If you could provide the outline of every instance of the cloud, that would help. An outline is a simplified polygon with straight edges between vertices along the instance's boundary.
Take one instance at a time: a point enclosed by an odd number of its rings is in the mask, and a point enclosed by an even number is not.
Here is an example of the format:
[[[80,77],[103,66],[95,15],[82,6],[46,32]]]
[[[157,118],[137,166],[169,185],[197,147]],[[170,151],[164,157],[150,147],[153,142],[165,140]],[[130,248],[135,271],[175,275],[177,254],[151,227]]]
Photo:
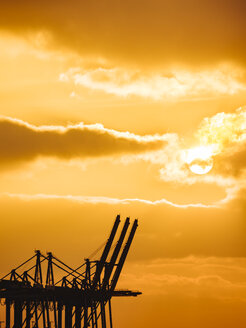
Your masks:
[[[175,181],[186,184],[203,183],[216,184],[227,189],[228,200],[234,197],[238,191],[246,186],[246,108],[242,107],[231,113],[227,113],[221,112],[211,117],[204,118],[194,136],[193,147],[188,148],[185,141],[178,137],[174,143],[169,143],[164,152],[156,151],[154,155],[146,154],[139,155],[140,157],[164,165],[160,170],[160,177],[165,181],[173,182]],[[203,167],[204,164],[213,168],[207,174],[201,175],[194,174],[189,168],[193,163]]]
[[[227,197],[220,202],[230,201],[238,191],[246,186],[245,160],[246,146],[246,110],[243,106],[233,113],[219,113],[203,120],[194,136],[194,147],[186,147],[192,144],[177,134],[149,135],[143,136],[128,132],[122,132],[106,128],[100,124],[72,124],[65,126],[35,126],[20,120],[4,117],[0,118],[0,135],[2,142],[0,148],[0,155],[1,165],[3,169],[42,157],[52,157],[67,161],[73,159],[80,160],[105,158],[126,164],[137,161],[144,161],[156,166],[160,173],[160,179],[170,183],[193,184],[197,183],[216,184],[227,190]],[[206,174],[202,175],[194,174],[189,167],[195,163],[202,166],[208,162],[213,168]]]
[[[38,127],[16,119],[2,117],[0,120],[0,139],[2,140],[0,148],[0,158],[2,166],[21,162],[33,160],[39,156],[48,156],[57,157],[61,159],[66,159],[111,156],[121,156],[125,154],[135,154],[163,148],[168,143],[169,135],[152,135],[141,136],[126,132],[121,132],[104,128],[102,124],[94,124],[88,125],[81,123],[73,125],[63,126],[42,126]]]
[[[225,148],[236,143],[242,142],[246,141],[246,107],[242,107],[237,109],[234,113],[229,113],[221,112],[209,118],[204,118],[196,134],[196,136],[202,144],[214,144],[218,145],[218,150],[221,151]]]
[[[145,295],[152,295],[170,298],[177,298],[181,297],[188,298],[206,298],[229,303],[237,301],[246,303],[246,283],[245,279],[246,267],[246,263],[245,258],[221,257],[209,257],[190,256],[181,258],[161,258],[156,260],[144,261],[138,261],[129,263],[121,280],[121,286],[129,286],[133,289],[137,287]]]
[[[179,98],[190,96],[212,96],[229,94],[230,95],[246,89],[245,85],[237,79],[240,76],[239,71],[232,68],[224,68],[207,71],[193,72],[184,71],[180,70],[172,71],[168,74],[153,73],[148,75],[138,72],[122,69],[124,68],[100,68],[85,70],[78,68],[69,69],[66,73],[60,73],[60,81],[65,82],[71,81],[76,85],[80,85],[87,88],[100,91],[122,97],[135,96],[146,98],[152,98],[156,100]]]
[[[126,205],[137,203],[135,204],[142,204],[155,206],[156,205],[167,205],[172,207],[183,208],[214,208],[219,207],[219,204],[206,205],[199,203],[183,204],[179,204],[163,199],[152,201],[147,199],[131,198],[127,198],[123,199],[107,197],[93,196],[85,196],[63,195],[59,195],[37,194],[32,195],[28,194],[4,193],[0,193],[0,197],[7,197],[19,199],[25,201],[39,200],[46,199],[61,200],[70,201],[82,204],[86,203],[91,204],[106,204],[115,205],[119,204]]]
[[[80,53],[108,57],[116,61],[123,61],[133,63],[137,65],[164,65],[168,63],[179,62],[199,65],[203,63],[209,64],[227,60],[239,62],[245,62],[244,54],[245,50],[244,38],[245,24],[245,3],[240,0],[226,2],[205,0],[199,1],[199,7],[194,0],[183,1],[177,0],[168,3],[158,0],[150,1],[127,0],[120,3],[111,0],[106,2],[98,3],[73,0],[71,4],[64,0],[38,3],[27,0],[21,1],[13,0],[1,3],[0,20],[0,27],[18,33],[27,33],[31,31],[43,30],[51,32],[54,38],[52,45],[57,44],[63,48],[69,48]]]
[[[159,166],[160,178],[166,182],[192,185],[198,183],[215,184],[226,189],[227,197],[220,202],[224,203],[235,197],[238,191],[246,187],[246,107],[241,107],[231,113],[220,112],[213,116],[203,119],[200,125],[195,133],[192,141],[184,138],[182,136],[173,134],[164,150],[156,150],[145,153],[135,155],[131,157],[120,159],[127,163],[136,160],[143,160]],[[195,174],[189,167],[194,164],[203,168],[207,166],[211,168],[206,174]]]
[[[238,108],[234,113],[226,113],[222,112],[217,114],[210,118],[205,118],[202,123],[196,134],[196,136],[202,145],[212,145],[214,149],[213,159],[214,161],[214,173],[222,176],[240,179],[242,179],[244,175],[246,167],[246,107]]]
[[[134,312],[141,317],[145,316],[141,322],[143,326],[147,324],[151,326],[156,316],[159,326],[175,327],[180,327],[185,324],[186,327],[222,327],[231,328],[235,322],[237,327],[243,328],[245,324],[244,315],[244,311],[246,299],[246,282],[245,278],[246,268],[245,258],[231,257],[211,257],[190,256],[174,259],[161,258],[157,260],[149,261],[128,262],[123,272],[120,282],[120,288],[129,288],[143,292],[143,299],[141,303],[134,306]],[[151,311],[143,311],[141,316],[141,309],[150,307]],[[158,316],[161,312],[162,316]]]
[[[231,176],[236,178],[239,179],[245,178],[246,162],[246,142],[242,142],[240,143],[233,146],[235,147],[230,147],[224,152],[216,156],[216,161],[215,168],[221,175],[226,176]]]
[[[181,206],[163,200],[154,202],[149,200],[127,199],[122,199],[103,197],[92,197],[71,195],[21,194],[12,194],[6,193],[0,195],[0,202],[2,214],[1,225],[3,233],[1,241],[3,245],[8,239],[13,247],[12,241],[20,234],[28,235],[27,240],[23,242],[23,247],[31,241],[30,246],[40,247],[65,249],[64,252],[68,257],[71,246],[63,242],[67,234],[72,234],[74,238],[73,242],[81,244],[81,240],[89,240],[91,246],[90,253],[105,240],[106,236],[102,236],[104,230],[107,235],[116,214],[121,214],[122,220],[127,216],[133,218],[139,218],[139,227],[134,244],[134,259],[146,261],[165,257],[170,258],[184,257],[192,254],[196,256],[227,256],[236,257],[245,256],[245,232],[243,228],[245,221],[245,195],[239,194],[237,198],[221,206],[193,206],[189,204]],[[39,239],[35,241],[35,230],[39,229]],[[92,234],[98,240],[93,244]],[[214,275],[212,271],[205,275]],[[172,272],[166,272],[166,274],[175,274]],[[26,219],[19,221],[19,217]]]

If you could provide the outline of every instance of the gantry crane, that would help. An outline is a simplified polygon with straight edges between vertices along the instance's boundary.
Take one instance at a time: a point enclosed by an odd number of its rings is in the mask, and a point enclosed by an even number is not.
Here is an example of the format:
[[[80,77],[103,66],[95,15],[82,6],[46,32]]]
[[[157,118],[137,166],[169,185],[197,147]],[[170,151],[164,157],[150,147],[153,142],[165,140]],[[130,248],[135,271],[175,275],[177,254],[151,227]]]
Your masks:
[[[74,269],[57,258],[49,251],[45,256],[40,250],[36,250],[34,255],[2,278],[0,281],[0,300],[4,299],[5,313],[5,328],[30,328],[32,322],[32,327],[37,328],[51,328],[51,322],[55,328],[85,328],[89,327],[96,328],[100,328],[113,327],[112,316],[111,301],[111,297],[136,296],[142,292],[126,290],[117,290],[116,287],[118,281],[139,222],[135,220],[132,226],[128,237],[126,237],[127,231],[130,224],[130,219],[126,218],[125,222],[116,245],[112,247],[120,222],[120,216],[118,215],[115,221],[109,237],[106,243],[101,256],[99,260],[94,261],[87,258],[80,266]],[[23,267],[27,267],[29,265],[28,269],[23,271]],[[108,308],[108,316],[105,314]],[[125,238],[126,240],[125,245],[123,245]]]

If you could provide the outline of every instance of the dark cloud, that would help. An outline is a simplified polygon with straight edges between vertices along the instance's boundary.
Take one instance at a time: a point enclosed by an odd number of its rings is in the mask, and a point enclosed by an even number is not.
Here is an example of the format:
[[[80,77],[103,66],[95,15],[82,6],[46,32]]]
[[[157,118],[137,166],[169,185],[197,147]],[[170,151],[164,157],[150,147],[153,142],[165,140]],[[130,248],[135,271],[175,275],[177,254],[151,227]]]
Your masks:
[[[39,128],[14,119],[6,119],[4,118],[0,120],[0,160],[2,165],[14,164],[23,161],[29,161],[34,159],[39,156],[50,156],[65,159],[121,155],[126,154],[135,154],[143,152],[162,148],[166,143],[161,136],[145,137],[106,129],[101,125],[97,124],[93,125],[71,125],[67,127],[43,127]]]
[[[137,64],[162,65],[167,61],[172,62],[208,64],[226,60],[245,62],[245,36],[246,22],[245,18],[246,6],[245,1],[239,0],[231,1],[213,0],[163,1],[159,0],[149,1],[130,0],[122,1],[84,1],[74,0],[69,2],[64,0],[45,1],[31,1],[27,0],[21,1],[14,0],[2,2],[0,6],[0,27],[20,33],[41,30],[49,30],[60,45],[71,48],[83,54],[93,54],[116,60]]]
[[[242,143],[234,144],[219,155],[215,156],[214,163],[215,163],[214,167],[214,171],[215,171],[224,176],[240,178],[244,173],[246,168],[246,143],[244,142],[240,142]]]

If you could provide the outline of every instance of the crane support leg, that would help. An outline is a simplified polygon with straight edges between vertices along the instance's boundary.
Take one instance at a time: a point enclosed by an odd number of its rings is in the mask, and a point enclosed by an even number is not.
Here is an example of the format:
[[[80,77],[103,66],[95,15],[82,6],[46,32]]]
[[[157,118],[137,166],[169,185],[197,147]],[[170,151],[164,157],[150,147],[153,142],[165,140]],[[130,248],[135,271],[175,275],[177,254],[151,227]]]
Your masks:
[[[47,321],[47,327],[50,328],[51,328],[50,325],[49,309],[49,305],[48,300],[45,304],[46,313]]]
[[[30,328],[31,313],[30,312],[30,302],[26,302],[26,328]]]
[[[101,320],[102,328],[106,328],[106,321],[105,310],[104,301],[102,301],[100,302],[101,316]]]
[[[95,326],[95,328],[98,328],[98,324],[97,313],[97,308],[93,303],[92,310],[92,314],[94,318]]]
[[[82,310],[80,306],[76,306],[75,313],[75,328],[81,328],[81,318]]]
[[[62,328],[62,313],[63,305],[60,303],[58,303],[58,328]]]
[[[39,320],[37,307],[38,307],[37,301],[36,303],[35,301],[35,311],[34,309],[35,313],[35,326],[33,327],[38,328],[38,320]]]
[[[93,306],[91,306],[90,309],[90,314],[92,326],[92,328],[95,328],[94,314],[93,310]]]
[[[55,301],[53,301],[54,311],[54,320],[55,328],[59,328],[57,326],[57,309],[56,305],[57,305]]]
[[[68,304],[66,304],[65,309],[65,328],[72,328],[72,306]]]
[[[15,300],[14,305],[14,328],[18,328],[22,327],[22,305],[21,301],[19,301]]]
[[[88,308],[86,305],[84,308],[84,328],[87,328],[88,326]]]
[[[6,301],[6,328],[10,328],[10,305],[11,305],[9,300],[7,298]]]
[[[110,328],[113,328],[112,315],[111,300],[110,298],[108,302],[109,312],[110,326]]]
[[[43,327],[46,327],[46,323],[45,310],[45,305],[43,301],[42,304],[42,311],[43,323]]]

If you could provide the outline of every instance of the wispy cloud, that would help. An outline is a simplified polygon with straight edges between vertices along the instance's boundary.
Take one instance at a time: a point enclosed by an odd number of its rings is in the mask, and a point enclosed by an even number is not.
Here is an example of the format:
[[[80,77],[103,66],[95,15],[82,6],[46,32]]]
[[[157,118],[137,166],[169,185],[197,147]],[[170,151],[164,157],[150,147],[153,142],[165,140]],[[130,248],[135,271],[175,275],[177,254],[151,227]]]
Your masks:
[[[153,201],[145,199],[133,198],[122,198],[124,199],[99,196],[86,196],[66,195],[44,194],[31,194],[13,193],[3,192],[5,193],[0,193],[0,197],[6,197],[19,199],[25,201],[41,200],[43,199],[50,200],[48,199],[55,200],[65,200],[83,204],[87,203],[90,204],[112,204],[110,205],[118,204],[127,205],[135,203],[150,205],[154,206],[157,205],[167,205],[172,207],[181,208],[214,208],[219,207],[215,204],[205,205],[201,203],[187,204],[177,204],[173,202],[163,199]]]
[[[102,91],[109,94],[123,97],[132,96],[136,96],[158,100],[176,98],[180,98],[190,96],[206,96],[231,95],[246,89],[246,86],[240,80],[240,71],[232,68],[229,69],[224,67],[212,70],[207,70],[195,72],[180,70],[173,70],[168,73],[153,73],[147,75],[143,73],[126,70],[122,68],[100,68],[87,70],[78,68],[73,68],[64,73],[60,74],[60,81],[65,82],[69,82],[94,90]]]

